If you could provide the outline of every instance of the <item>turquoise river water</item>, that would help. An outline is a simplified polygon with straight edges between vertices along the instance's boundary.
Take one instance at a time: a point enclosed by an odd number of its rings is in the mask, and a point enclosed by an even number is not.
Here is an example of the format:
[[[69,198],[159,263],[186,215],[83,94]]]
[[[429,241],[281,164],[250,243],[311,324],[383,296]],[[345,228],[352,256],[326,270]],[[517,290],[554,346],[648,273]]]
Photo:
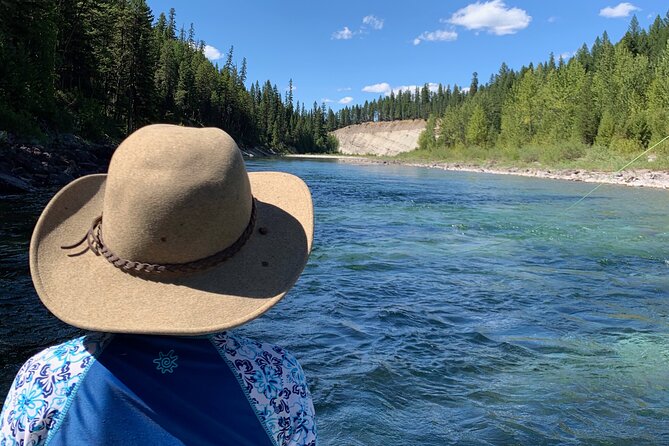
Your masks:
[[[573,209],[566,210],[594,186],[589,184],[383,165],[355,165],[329,161],[260,160],[247,162],[249,170],[284,170],[302,176],[312,189],[316,219],[314,248],[308,266],[292,292],[266,315],[239,329],[244,335],[284,345],[298,357],[306,372],[315,403],[320,440],[322,445],[542,445],[565,444],[618,445],[669,444],[669,191],[604,186]],[[42,309],[31,286],[27,263],[27,246],[34,221],[51,194],[0,198],[0,391],[2,400],[17,369],[33,352],[76,334]]]

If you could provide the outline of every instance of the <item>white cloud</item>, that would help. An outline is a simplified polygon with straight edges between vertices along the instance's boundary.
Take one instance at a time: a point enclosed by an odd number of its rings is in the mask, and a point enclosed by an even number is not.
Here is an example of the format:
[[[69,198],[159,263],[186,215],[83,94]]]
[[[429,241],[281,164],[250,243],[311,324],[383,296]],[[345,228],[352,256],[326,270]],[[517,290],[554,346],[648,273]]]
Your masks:
[[[340,104],[348,104],[353,101],[353,97],[347,96],[342,98],[337,102]]]
[[[362,24],[357,31],[353,31],[346,26],[341,30],[334,32],[331,37],[332,40],[347,40],[351,39],[356,36],[360,36],[369,33],[369,29],[374,30],[381,30],[384,25],[384,19],[377,17],[373,15],[369,15],[362,18]]]
[[[562,60],[566,62],[569,59],[575,55],[575,52],[571,52],[567,51],[568,52],[564,52],[559,55],[558,60],[561,58]]]
[[[634,11],[641,10],[640,8],[628,2],[624,2],[612,7],[610,6],[604,8],[600,10],[599,15],[606,18],[620,18],[627,17]]]
[[[549,23],[554,23],[558,21],[558,17],[554,16],[552,16],[547,19],[548,24]]]
[[[321,101],[321,103],[330,103],[334,102],[334,101],[328,98],[323,98]]]
[[[453,31],[445,30],[438,30],[430,32],[424,32],[413,40],[413,45],[419,45],[423,41],[452,41],[456,40],[458,36],[457,32]]]
[[[417,87],[422,90],[422,86],[412,85],[404,85],[392,87],[386,82],[375,84],[363,87],[362,91],[370,93],[381,93],[388,97],[392,91],[396,94],[401,91],[409,91],[412,93],[414,93]],[[436,92],[438,89],[438,83],[428,83],[428,89],[433,92]]]
[[[350,87],[344,87],[340,88],[337,88],[337,91],[340,92],[346,91],[350,91],[353,89]]]
[[[213,61],[219,59],[223,56],[221,52],[216,48],[210,45],[205,45],[204,50],[204,54],[206,58]]]
[[[363,87],[362,91],[364,92],[373,93],[382,93],[388,95],[392,89],[391,88],[391,87],[388,83],[384,82],[383,83],[379,83]]]
[[[333,33],[331,39],[336,40],[348,40],[353,38],[354,34],[346,25],[342,30],[337,31]]]
[[[381,30],[383,27],[384,23],[384,19],[381,19],[373,15],[369,15],[364,17],[363,16],[362,22],[370,27],[375,30]]]
[[[510,8],[506,6],[503,0],[494,0],[484,3],[479,2],[473,3],[455,12],[450,19],[442,20],[442,22],[448,23],[465,27],[469,30],[485,30],[491,33],[499,36],[504,35],[513,34],[527,27],[533,18],[524,10],[516,7]]]
[[[464,88],[460,88],[460,91],[464,93],[469,93],[469,92],[471,88],[469,87],[462,87]]]

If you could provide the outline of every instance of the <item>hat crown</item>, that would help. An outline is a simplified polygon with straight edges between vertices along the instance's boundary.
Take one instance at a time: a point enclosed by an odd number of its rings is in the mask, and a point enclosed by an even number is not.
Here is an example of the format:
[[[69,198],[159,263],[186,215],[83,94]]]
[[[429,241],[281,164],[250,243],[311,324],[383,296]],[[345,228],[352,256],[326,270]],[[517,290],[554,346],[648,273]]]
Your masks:
[[[141,128],[125,139],[113,155],[107,176],[103,210],[103,235],[105,243],[117,256],[128,260],[151,263],[186,263],[213,255],[232,245],[242,234],[249,222],[252,205],[251,187],[241,154],[233,139],[219,128],[191,128],[161,124]]]

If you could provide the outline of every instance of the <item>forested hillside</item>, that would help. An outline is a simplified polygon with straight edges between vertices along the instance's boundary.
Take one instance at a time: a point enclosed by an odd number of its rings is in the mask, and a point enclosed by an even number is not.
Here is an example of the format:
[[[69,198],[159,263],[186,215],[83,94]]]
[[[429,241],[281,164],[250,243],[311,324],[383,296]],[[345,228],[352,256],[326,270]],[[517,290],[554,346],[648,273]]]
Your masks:
[[[539,157],[549,162],[581,157],[592,146],[600,151],[599,156],[638,152],[669,134],[669,12],[665,18],[657,17],[648,30],[641,29],[636,17],[632,19],[628,31],[618,43],[612,43],[606,32],[589,47],[585,44],[567,60],[551,58],[535,66],[531,64],[516,71],[503,64],[498,72],[484,85],[480,85],[475,73],[466,95],[459,87],[425,86],[419,91],[394,93],[362,106],[357,106],[339,111],[337,124],[378,119],[429,118],[427,127],[419,143],[423,151],[439,152],[443,156],[468,157],[534,161]],[[665,145],[658,152],[669,153]]]
[[[120,138],[142,125],[154,122],[182,123],[188,125],[222,127],[243,145],[262,145],[281,150],[290,147],[305,150],[332,150],[336,143],[327,133],[325,108],[315,103],[309,108],[293,101],[292,86],[284,96],[271,81],[246,87],[247,60],[235,63],[232,46],[223,66],[214,65],[204,55],[204,42],[196,40],[193,24],[188,29],[178,26],[174,9],[155,18],[144,0],[0,0],[0,129],[21,136],[38,136],[66,132],[94,140]]]
[[[586,148],[595,147],[618,153],[634,152],[669,134],[669,13],[664,18],[658,17],[646,31],[634,17],[625,36],[614,45],[605,32],[589,47],[585,44],[567,60],[551,58],[536,65],[530,64],[514,71],[505,64],[485,83],[480,83],[475,72],[468,88],[439,84],[425,85],[412,91],[395,91],[363,104],[346,107],[336,112],[316,103],[308,107],[293,100],[292,87],[283,93],[271,82],[247,84],[247,60],[236,61],[231,47],[221,67],[204,57],[204,42],[196,39],[194,27],[179,26],[174,9],[155,18],[144,0],[0,0],[0,129],[19,136],[42,136],[70,132],[92,140],[119,139],[140,126],[156,121],[199,126],[220,126],[242,144],[303,151],[331,151],[337,143],[327,132],[352,124],[403,119],[429,119],[420,143],[422,150],[514,159],[535,157],[537,152],[524,148],[551,147],[540,154],[564,160],[581,156]]]

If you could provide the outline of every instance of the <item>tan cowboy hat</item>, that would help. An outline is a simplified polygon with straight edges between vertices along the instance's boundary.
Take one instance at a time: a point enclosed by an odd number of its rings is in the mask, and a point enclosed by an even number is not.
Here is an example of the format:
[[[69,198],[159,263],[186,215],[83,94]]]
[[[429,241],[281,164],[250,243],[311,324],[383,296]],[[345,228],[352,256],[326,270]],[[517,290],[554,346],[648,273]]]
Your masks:
[[[247,173],[239,150],[233,139],[220,129],[210,128],[198,129],[162,124],[142,127],[122,142],[112,158],[108,174],[90,175],[77,179],[58,192],[45,208],[36,225],[30,245],[30,269],[38,295],[49,310],[66,323],[89,330],[132,333],[193,335],[210,333],[238,326],[262,314],[279,301],[293,285],[304,268],[313,241],[313,210],[310,192],[302,180],[290,174],[275,172]]]

